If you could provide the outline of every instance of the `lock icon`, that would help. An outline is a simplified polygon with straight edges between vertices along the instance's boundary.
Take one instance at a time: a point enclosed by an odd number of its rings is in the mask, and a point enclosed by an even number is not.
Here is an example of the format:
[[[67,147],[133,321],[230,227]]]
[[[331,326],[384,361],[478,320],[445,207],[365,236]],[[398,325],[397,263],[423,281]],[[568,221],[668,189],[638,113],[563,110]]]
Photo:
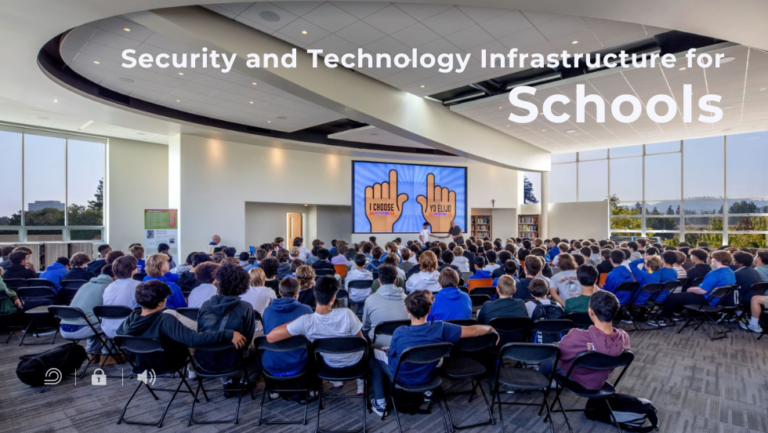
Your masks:
[[[106,385],[106,376],[102,369],[96,369],[93,374],[92,377],[92,385]]]

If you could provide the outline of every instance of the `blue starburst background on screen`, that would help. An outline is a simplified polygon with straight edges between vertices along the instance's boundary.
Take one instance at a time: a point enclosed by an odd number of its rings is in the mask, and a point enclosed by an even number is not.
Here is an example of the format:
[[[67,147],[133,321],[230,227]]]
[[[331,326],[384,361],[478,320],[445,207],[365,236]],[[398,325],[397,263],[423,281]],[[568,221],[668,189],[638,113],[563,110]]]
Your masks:
[[[365,214],[365,187],[389,180],[389,171],[395,169],[398,174],[398,194],[407,193],[408,198],[404,205],[403,213],[398,221],[394,224],[393,232],[419,232],[425,220],[423,216],[421,206],[416,200],[419,195],[426,195],[427,175],[431,173],[435,176],[435,185],[448,188],[456,193],[456,216],[454,220],[465,232],[466,228],[467,187],[465,167],[451,167],[363,162],[355,161],[353,165],[354,183],[354,194],[353,198],[354,218],[353,224],[355,233],[366,233],[371,232],[371,226]]]

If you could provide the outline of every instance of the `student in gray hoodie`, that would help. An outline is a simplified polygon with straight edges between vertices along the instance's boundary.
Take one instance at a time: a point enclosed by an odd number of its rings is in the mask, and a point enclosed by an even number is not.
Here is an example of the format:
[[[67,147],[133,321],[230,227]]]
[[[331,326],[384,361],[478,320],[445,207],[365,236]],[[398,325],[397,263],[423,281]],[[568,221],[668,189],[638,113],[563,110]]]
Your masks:
[[[102,269],[102,273],[80,287],[71,302],[69,307],[80,308],[85,314],[87,319],[94,327],[97,331],[101,330],[99,321],[94,314],[93,307],[103,304],[103,294],[105,290],[114,280],[112,273],[111,265],[107,265]],[[62,320],[60,326],[61,335],[66,339],[87,339],[86,352],[90,355],[98,355],[102,345],[101,339],[95,335],[93,331],[86,321],[82,320]]]
[[[367,332],[372,341],[374,334],[374,328],[380,323],[385,321],[402,320],[409,320],[409,315],[404,303],[406,296],[402,288],[395,285],[398,273],[396,268],[391,265],[382,265],[378,270],[378,280],[381,285],[378,290],[367,298],[363,312],[363,320],[362,331]],[[376,343],[387,346],[391,337],[382,335]]]

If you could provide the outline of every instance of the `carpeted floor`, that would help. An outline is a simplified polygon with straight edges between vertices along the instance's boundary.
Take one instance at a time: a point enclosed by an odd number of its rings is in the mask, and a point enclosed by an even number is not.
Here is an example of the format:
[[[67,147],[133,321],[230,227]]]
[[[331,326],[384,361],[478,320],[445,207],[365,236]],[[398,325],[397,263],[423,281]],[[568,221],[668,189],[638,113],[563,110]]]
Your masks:
[[[756,342],[756,335],[736,330],[727,339],[712,342],[703,333],[687,329],[679,336],[675,327],[659,331],[630,333],[632,348],[636,355],[635,361],[618,387],[620,392],[650,399],[658,409],[661,420],[661,432],[698,433],[743,433],[768,431],[768,338]],[[16,378],[15,369],[20,356],[49,349],[50,345],[18,347],[18,338],[14,337],[9,345],[0,346],[0,432],[157,432],[157,427],[115,425],[121,410],[137,383],[135,379],[119,380],[121,366],[109,366],[106,373],[117,378],[109,378],[106,386],[91,386],[90,373],[83,380],[66,378],[58,385],[31,389]],[[175,400],[166,418],[162,431],[233,431],[314,432],[317,413],[317,402],[310,403],[307,425],[257,426],[258,408],[262,388],[260,383],[254,402],[248,396],[243,400],[239,425],[227,424],[186,426],[192,397],[183,394]],[[359,400],[326,400],[321,419],[324,429],[357,430],[362,409]],[[504,413],[506,432],[545,433],[549,429],[534,407],[507,406]],[[148,420],[158,418],[170,395],[162,392],[158,403],[143,388],[129,408],[128,417]],[[477,398],[468,404],[466,395],[448,398],[456,423],[475,423],[487,414],[482,399]],[[444,427],[434,404],[431,415],[401,415],[405,431],[439,432]],[[211,402],[197,405],[196,418],[229,417],[234,414],[236,399],[225,400],[219,392]],[[303,406],[279,400],[268,404],[266,416],[273,420],[298,419],[303,414]],[[606,425],[592,422],[579,413],[570,413],[569,418],[576,432],[595,433],[616,431]],[[367,418],[368,432],[397,432],[397,426],[392,414],[384,422],[371,413]],[[566,407],[583,407],[585,401],[572,396],[565,396]],[[556,432],[567,432],[562,414],[555,414]],[[468,431],[495,432],[501,430],[499,424],[475,428]],[[449,391],[461,389],[465,384],[446,381],[443,386]],[[506,400],[534,401],[531,396],[509,395]],[[352,382],[345,385],[343,392],[353,394],[356,386]],[[169,387],[170,383],[160,378],[156,386]],[[339,392],[325,384],[327,392],[333,394]],[[209,388],[219,388],[218,383],[211,382]]]

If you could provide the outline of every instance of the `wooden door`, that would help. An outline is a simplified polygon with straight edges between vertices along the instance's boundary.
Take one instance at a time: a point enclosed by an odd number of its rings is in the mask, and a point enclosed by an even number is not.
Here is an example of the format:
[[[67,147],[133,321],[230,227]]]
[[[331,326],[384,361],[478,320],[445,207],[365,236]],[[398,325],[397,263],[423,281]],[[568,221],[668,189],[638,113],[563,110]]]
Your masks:
[[[294,239],[297,237],[303,237],[303,228],[302,213],[287,213],[288,221],[288,230],[286,247],[289,248],[293,245]]]

